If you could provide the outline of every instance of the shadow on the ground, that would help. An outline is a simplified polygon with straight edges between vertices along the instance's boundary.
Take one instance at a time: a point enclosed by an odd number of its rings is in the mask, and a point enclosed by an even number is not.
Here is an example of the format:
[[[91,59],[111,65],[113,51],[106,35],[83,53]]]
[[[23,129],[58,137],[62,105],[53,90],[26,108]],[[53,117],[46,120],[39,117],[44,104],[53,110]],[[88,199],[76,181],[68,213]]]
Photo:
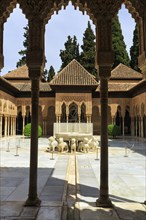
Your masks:
[[[28,188],[28,184],[25,185],[25,179],[28,178],[29,172],[29,168],[19,168],[5,167],[1,168],[0,175],[0,181],[2,189],[7,188],[6,192],[5,197],[1,198],[1,205],[0,209],[2,218],[7,217],[20,217],[26,213],[30,220],[33,219],[42,219],[43,212],[47,213],[51,215],[52,209],[57,211],[57,205],[59,208],[65,204],[69,205],[68,200],[69,197],[73,199],[75,205],[76,202],[84,203],[84,207],[76,208],[75,212],[79,213],[81,220],[87,215],[91,217],[86,220],[91,220],[95,219],[95,215],[98,215],[102,217],[105,216],[105,220],[107,215],[113,215],[113,217],[116,215],[121,219],[125,220],[127,215],[129,215],[131,220],[145,220],[145,212],[140,210],[138,205],[135,211],[135,208],[133,204],[137,202],[132,200],[131,200],[116,196],[117,195],[110,195],[111,200],[115,203],[114,207],[109,210],[97,208],[95,204],[96,200],[99,196],[99,190],[96,186],[92,187],[87,185],[80,184],[76,185],[78,196],[77,200],[72,194],[68,195],[67,189],[75,186],[71,184],[67,186],[67,181],[60,178],[53,177],[55,169],[45,168],[38,168],[38,177],[41,187],[38,185],[39,197],[42,201],[41,208],[24,207],[25,199],[19,200],[19,194],[17,199],[17,195],[15,195],[15,201],[9,198],[14,198],[13,196],[17,187],[17,190],[21,185],[25,187],[26,190],[23,191],[26,193],[23,198],[27,198]],[[75,214],[69,212],[70,208],[67,208],[68,212],[68,217]],[[63,201],[62,205],[58,204]],[[127,203],[132,205],[126,206]],[[43,183],[44,179],[47,181]],[[50,210],[50,206],[52,207]]]
[[[127,149],[140,154],[144,156],[146,156],[146,139],[133,137],[128,137],[124,136],[126,137],[121,138],[123,137],[113,138],[115,139],[110,138],[108,142],[109,144],[109,149],[110,147],[123,148],[127,148]]]

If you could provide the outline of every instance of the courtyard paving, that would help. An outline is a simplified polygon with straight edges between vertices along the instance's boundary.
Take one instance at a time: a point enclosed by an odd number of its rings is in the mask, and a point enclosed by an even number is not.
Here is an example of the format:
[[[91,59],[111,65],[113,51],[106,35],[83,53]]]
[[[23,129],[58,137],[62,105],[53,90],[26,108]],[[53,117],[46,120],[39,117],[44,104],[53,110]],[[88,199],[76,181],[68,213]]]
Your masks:
[[[109,194],[113,204],[113,208],[102,208],[96,207],[95,202],[99,195],[100,173],[100,154],[99,150],[95,152],[89,152],[88,154],[80,153],[73,154],[69,153],[59,153],[55,152],[54,154],[46,152],[48,142],[47,138],[39,138],[38,171],[38,195],[42,202],[40,207],[25,207],[24,205],[28,194],[29,172],[30,144],[30,140],[21,136],[5,138],[0,139],[0,163],[1,167],[0,174],[0,220],[15,220],[35,220],[91,220],[142,220],[146,219],[146,207],[143,203],[146,199],[146,139],[137,138],[109,139]]]

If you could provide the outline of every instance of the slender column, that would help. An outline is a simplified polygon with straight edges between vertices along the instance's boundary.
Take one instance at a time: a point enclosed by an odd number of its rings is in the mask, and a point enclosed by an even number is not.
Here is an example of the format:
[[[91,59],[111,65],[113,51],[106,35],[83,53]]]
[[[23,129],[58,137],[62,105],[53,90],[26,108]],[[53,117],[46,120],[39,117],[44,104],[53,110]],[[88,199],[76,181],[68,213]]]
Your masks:
[[[100,193],[99,197],[96,201],[96,205],[102,207],[111,207],[112,205],[110,198],[109,200],[108,179],[108,80],[111,74],[111,66],[113,62],[112,41],[112,18],[109,17],[109,12],[107,17],[105,14],[105,16],[101,15],[101,17],[97,18],[96,35],[96,61],[100,79],[100,93],[101,115],[101,148],[100,155],[101,153],[100,166]]]
[[[13,116],[11,116],[10,119],[10,134],[12,137],[13,133]]]
[[[89,115],[89,123],[91,123],[91,115]]]
[[[135,118],[135,125],[136,135],[135,133],[136,137],[138,136],[137,131],[138,130],[137,125],[137,115]]]
[[[9,137],[10,127],[10,117],[8,115],[7,120],[7,134]]]
[[[134,129],[135,131],[134,124],[134,119],[135,118],[131,117],[131,136],[134,136]]]
[[[100,95],[101,113],[101,150],[100,171],[100,196],[98,200],[96,202],[97,206],[108,207],[112,206],[111,205],[111,202],[109,198],[108,181],[108,132],[107,128],[108,124],[108,79],[103,77],[100,77]]]
[[[46,129],[47,125],[47,117],[44,117],[43,120],[43,135],[46,136],[47,132],[47,127]]]
[[[45,136],[45,118],[43,118],[43,136]]]
[[[12,116],[11,119],[11,135],[13,135],[13,131],[14,123],[14,116]]]
[[[143,116],[141,116],[141,137],[144,137],[144,131],[143,126],[144,128],[143,123]]]
[[[115,122],[115,116],[113,116],[112,119],[112,123],[114,126]]]
[[[16,120],[17,122],[16,117],[15,115],[14,120],[13,133],[13,135],[16,135]]]
[[[123,137],[125,134],[125,128],[124,117],[122,117],[122,133]]]
[[[31,143],[30,162],[30,167],[29,186],[29,194],[26,203],[27,206],[36,206],[40,204],[40,200],[38,199],[37,192],[37,176],[38,158],[38,129],[36,129],[38,126],[38,116],[39,98],[39,77],[38,79],[34,78],[31,79],[32,99],[32,109],[31,128]]]
[[[66,114],[67,126],[67,133],[68,131],[68,124],[69,116],[70,115]]]
[[[47,131],[47,118],[45,118],[44,121],[44,134],[46,137]]]
[[[8,119],[6,115],[5,117],[5,123],[4,132],[4,136],[7,136],[7,129]]]
[[[22,133],[23,133],[25,125],[25,116],[24,115],[22,116],[23,120],[23,124]]]
[[[139,115],[139,137],[141,137],[141,117]]]
[[[2,115],[0,115],[0,139],[2,136]]]
[[[40,79],[42,72],[44,68],[44,63],[45,59],[44,54],[44,36],[45,26],[43,22],[39,19],[39,15],[35,15],[35,17],[32,17],[29,21],[29,48],[27,54],[27,63],[29,70],[29,76],[31,80],[31,108],[32,106],[31,115],[31,131],[30,162],[29,184],[29,191],[28,198],[26,201],[25,205],[28,206],[40,206],[41,201],[38,197],[37,192],[37,179],[38,171],[37,173],[38,165],[38,128],[39,96],[39,87]]]

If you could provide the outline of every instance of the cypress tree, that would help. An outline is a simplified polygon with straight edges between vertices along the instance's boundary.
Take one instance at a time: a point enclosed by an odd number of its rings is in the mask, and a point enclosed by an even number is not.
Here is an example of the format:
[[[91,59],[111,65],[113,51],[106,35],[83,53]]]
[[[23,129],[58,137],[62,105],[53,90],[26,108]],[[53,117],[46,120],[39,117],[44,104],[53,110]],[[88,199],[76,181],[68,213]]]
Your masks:
[[[114,68],[120,64],[121,63],[125,65],[130,66],[130,60],[128,54],[126,50],[126,46],[124,40],[124,38],[122,34],[121,26],[117,15],[113,20],[112,27],[112,45],[114,53],[114,63],[112,68]]]
[[[16,65],[17,68],[21,66],[26,64],[26,54],[28,49],[28,45],[29,39],[28,40],[29,36],[28,33],[29,29],[27,25],[25,28],[24,26],[24,31],[25,29],[24,34],[25,35],[23,35],[25,39],[24,39],[23,43],[24,49],[18,52],[21,57],[21,60],[20,58]]]
[[[22,55],[21,60],[20,58],[16,65],[17,68],[26,64],[26,55],[28,50],[29,42],[29,29],[28,24],[25,28],[24,26],[24,39],[23,43],[24,49],[18,52],[21,57]],[[45,68],[42,74],[42,80],[46,81],[47,79],[48,72]],[[45,64],[47,62],[46,58],[45,60]]]
[[[53,78],[55,75],[55,71],[53,67],[54,66],[50,66],[50,68],[48,72],[48,76],[47,81],[50,82]]]
[[[96,55],[95,57],[96,52],[95,41],[95,36],[93,30],[92,30],[90,22],[88,20],[88,24],[86,29],[83,35],[83,45],[81,45],[82,50],[80,58],[80,62],[88,72],[96,76],[97,76],[97,70],[95,68],[95,59]]]
[[[62,62],[61,69],[62,69],[68,65],[73,59],[77,59],[75,60],[79,61],[79,44],[77,44],[77,39],[75,35],[72,39],[71,36],[68,36],[68,38],[64,45],[65,47],[65,49],[64,50],[60,50],[60,55]]]
[[[133,44],[130,49],[130,53],[131,59],[130,64],[131,68],[132,68],[137,71],[141,72],[138,66],[138,62],[139,50],[139,46],[138,31],[138,27],[136,24],[135,29],[133,33]]]

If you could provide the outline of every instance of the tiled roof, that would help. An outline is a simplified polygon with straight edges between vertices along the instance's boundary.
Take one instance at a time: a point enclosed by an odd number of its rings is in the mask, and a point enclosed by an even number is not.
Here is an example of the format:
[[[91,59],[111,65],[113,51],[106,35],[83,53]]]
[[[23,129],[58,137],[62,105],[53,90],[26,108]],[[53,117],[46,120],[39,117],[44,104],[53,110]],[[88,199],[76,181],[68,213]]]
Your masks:
[[[142,74],[141,74],[138,72],[128,67],[123,64],[119,64],[116,68],[112,70],[111,74],[111,78],[109,79],[142,79]]]
[[[60,72],[51,80],[50,85],[76,85],[87,86],[92,85],[97,86],[98,84],[94,76],[92,75],[87,71],[86,71],[84,67],[74,59]]]
[[[23,92],[28,91],[28,92],[31,91],[31,83],[13,83],[11,84],[19,90]],[[51,91],[51,89],[49,85],[49,83],[40,83],[40,91]]]
[[[109,83],[108,86],[108,91],[111,92],[129,91],[129,90],[137,85],[137,83]],[[100,90],[100,84],[99,87],[95,90],[98,91]]]
[[[19,78],[17,79],[22,78],[29,78],[28,71],[28,67],[25,65],[22,66],[17,68],[18,69],[13,70],[10,72],[2,76],[5,78]]]

